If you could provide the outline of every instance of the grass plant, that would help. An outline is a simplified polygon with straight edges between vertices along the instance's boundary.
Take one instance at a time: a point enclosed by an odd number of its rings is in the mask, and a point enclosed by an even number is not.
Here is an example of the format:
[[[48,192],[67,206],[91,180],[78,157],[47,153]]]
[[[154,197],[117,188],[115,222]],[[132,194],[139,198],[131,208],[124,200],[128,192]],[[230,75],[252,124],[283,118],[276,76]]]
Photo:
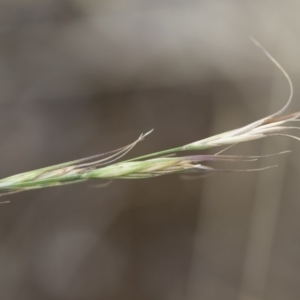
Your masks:
[[[288,151],[262,156],[248,156],[222,155],[223,151],[239,143],[255,140],[272,136],[284,136],[299,140],[296,136],[284,133],[286,130],[299,129],[299,127],[287,125],[299,120],[300,112],[287,115],[282,115],[290,105],[293,95],[293,86],[290,78],[286,72],[282,67],[255,39],[250,38],[278,68],[286,78],[290,87],[290,95],[284,107],[277,112],[271,115],[240,128],[229,131],[201,140],[190,143],[186,145],[149,154],[128,160],[120,161],[128,152],[153,131],[143,134],[135,141],[124,147],[110,152],[39,169],[11,176],[0,180],[0,195],[15,193],[33,189],[37,189],[86,181],[92,179],[137,179],[148,178],[175,173],[192,173],[211,174],[215,172],[235,172],[258,171],[268,169],[275,166],[269,166],[265,168],[255,169],[233,170],[215,169],[204,164],[210,161],[251,161],[265,157],[290,152]],[[183,155],[187,151],[199,151],[215,147],[228,147],[214,155]]]

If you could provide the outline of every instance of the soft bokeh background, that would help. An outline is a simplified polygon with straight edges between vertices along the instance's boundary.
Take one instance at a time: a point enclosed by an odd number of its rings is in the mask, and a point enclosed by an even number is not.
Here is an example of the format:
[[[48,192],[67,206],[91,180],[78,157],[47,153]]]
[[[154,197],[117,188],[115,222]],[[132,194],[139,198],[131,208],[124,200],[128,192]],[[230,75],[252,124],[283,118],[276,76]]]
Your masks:
[[[288,84],[280,72],[248,39],[249,34],[255,36],[283,64],[295,84],[295,99],[290,111],[300,110],[299,94],[300,70],[300,26],[298,1],[237,1],[71,0],[0,0],[0,97],[1,177],[114,149],[132,141],[141,133],[155,127],[155,132],[131,152],[132,156],[183,144],[243,125],[274,112],[284,105],[289,93]],[[0,206],[0,297],[7,300],[60,299],[68,300],[121,299],[177,300],[182,299],[227,300],[300,300],[300,228],[299,143],[279,137],[238,146],[227,153],[248,154],[263,154],[290,149],[295,151],[287,156],[264,159],[251,168],[279,163],[279,168],[259,173],[220,174],[206,179],[188,180],[175,176],[137,181],[116,181],[105,188],[97,188],[98,182],[27,192],[2,198],[12,203]],[[236,168],[250,167],[248,163],[226,166]]]

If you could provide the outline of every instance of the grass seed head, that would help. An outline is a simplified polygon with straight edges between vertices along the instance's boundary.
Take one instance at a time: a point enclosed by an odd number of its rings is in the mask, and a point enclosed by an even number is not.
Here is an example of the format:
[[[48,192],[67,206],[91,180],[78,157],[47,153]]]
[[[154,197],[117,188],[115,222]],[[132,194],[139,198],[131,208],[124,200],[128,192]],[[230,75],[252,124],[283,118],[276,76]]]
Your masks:
[[[246,142],[271,136],[283,136],[300,140],[297,136],[291,135],[284,132],[287,130],[299,129],[299,127],[286,125],[299,120],[300,112],[282,116],[282,114],[289,106],[292,100],[293,94],[293,86],[290,78],[286,72],[282,67],[255,39],[250,38],[281,71],[286,78],[290,86],[290,95],[284,107],[274,114],[266,117],[240,128],[225,132],[187,145],[149,154],[144,156],[121,162],[116,162],[124,156],[150,133],[143,134],[135,141],[128,145],[110,152],[97,155],[61,164],[19,174],[5,178],[0,181],[0,194],[9,194],[28,190],[75,183],[91,179],[131,179],[148,178],[177,173],[192,173],[211,174],[217,172],[236,172],[259,171],[275,167],[273,166],[257,169],[216,169],[205,165],[206,162],[213,161],[219,162],[220,161],[232,162],[251,161],[264,157],[286,153],[286,152],[262,156],[243,156],[221,155],[224,150],[214,155],[169,156],[188,150],[201,150],[219,146],[226,146],[227,151],[231,146],[242,142]]]

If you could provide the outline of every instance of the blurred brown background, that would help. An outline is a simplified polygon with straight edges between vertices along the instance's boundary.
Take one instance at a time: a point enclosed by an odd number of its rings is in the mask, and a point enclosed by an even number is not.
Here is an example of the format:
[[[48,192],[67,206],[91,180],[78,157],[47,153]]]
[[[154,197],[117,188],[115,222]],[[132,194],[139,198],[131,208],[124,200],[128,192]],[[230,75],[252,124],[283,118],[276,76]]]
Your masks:
[[[291,76],[295,86],[294,102],[289,111],[300,110],[298,83],[300,79],[299,69],[300,29],[298,1],[237,1],[63,0],[0,0],[0,97],[1,177],[114,149],[133,141],[140,134],[154,128],[155,132],[131,152],[132,156],[177,146],[243,125],[274,112],[284,105],[289,93],[288,84],[280,72],[248,39],[249,34],[255,36],[282,64]],[[97,182],[33,191],[2,198],[12,203],[0,206],[0,298],[8,300],[80,299],[223,300],[300,299],[300,230],[299,143],[279,137],[238,146],[227,153],[259,155],[290,149],[295,151],[287,156],[264,159],[250,167],[279,164],[279,168],[259,173],[220,174],[206,179],[183,180],[179,175],[138,181],[116,181],[106,188],[96,188]],[[226,167],[243,168],[250,164],[234,164]]]

